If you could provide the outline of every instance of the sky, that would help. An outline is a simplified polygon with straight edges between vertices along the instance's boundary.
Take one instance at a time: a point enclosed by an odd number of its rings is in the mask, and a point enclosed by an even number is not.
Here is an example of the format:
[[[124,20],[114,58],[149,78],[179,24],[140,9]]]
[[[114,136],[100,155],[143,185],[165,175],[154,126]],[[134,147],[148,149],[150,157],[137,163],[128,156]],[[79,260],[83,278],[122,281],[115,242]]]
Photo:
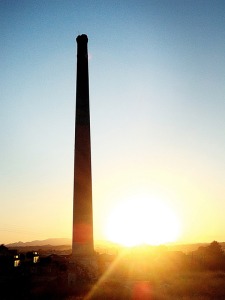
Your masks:
[[[173,210],[180,220],[181,232],[177,241],[181,243],[225,241],[225,84],[225,1],[162,0],[86,1],[53,0],[25,1],[0,0],[0,200],[0,244],[21,241],[72,236],[72,216],[76,64],[76,36],[84,33],[88,35],[92,161],[94,227],[95,240],[105,240],[105,225],[112,210],[123,200],[138,199],[143,196],[164,202]]]

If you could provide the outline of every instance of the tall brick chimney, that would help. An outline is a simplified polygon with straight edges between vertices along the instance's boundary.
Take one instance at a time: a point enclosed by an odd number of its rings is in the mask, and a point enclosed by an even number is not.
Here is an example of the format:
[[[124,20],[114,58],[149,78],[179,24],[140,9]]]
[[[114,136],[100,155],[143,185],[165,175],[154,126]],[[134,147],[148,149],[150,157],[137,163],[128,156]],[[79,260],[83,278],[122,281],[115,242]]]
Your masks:
[[[72,256],[78,256],[93,255],[94,253],[93,238],[93,222],[92,199],[92,183],[91,160],[91,150],[90,127],[89,91],[88,59],[88,53],[87,49],[88,39],[87,35],[83,34],[77,37],[77,72],[76,95],[76,107],[75,130],[74,170],[74,184],[73,207],[73,228],[72,251]]]

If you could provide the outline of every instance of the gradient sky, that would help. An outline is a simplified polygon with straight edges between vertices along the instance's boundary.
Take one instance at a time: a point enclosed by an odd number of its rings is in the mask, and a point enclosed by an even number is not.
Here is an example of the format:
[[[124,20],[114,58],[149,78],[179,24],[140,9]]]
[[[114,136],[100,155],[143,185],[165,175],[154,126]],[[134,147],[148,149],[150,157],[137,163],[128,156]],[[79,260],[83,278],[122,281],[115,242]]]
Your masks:
[[[198,242],[225,241],[225,28],[225,1],[210,1],[150,1],[84,1],[67,0],[47,1],[21,1],[0,0],[0,7],[0,151],[0,243],[41,239],[52,237],[71,237],[72,224],[73,170],[75,92],[76,70],[76,36],[83,33],[88,34],[92,149],[94,225],[95,240],[104,239],[104,223],[110,211],[119,201],[145,193],[163,199],[175,210],[182,222],[182,234],[178,242]]]

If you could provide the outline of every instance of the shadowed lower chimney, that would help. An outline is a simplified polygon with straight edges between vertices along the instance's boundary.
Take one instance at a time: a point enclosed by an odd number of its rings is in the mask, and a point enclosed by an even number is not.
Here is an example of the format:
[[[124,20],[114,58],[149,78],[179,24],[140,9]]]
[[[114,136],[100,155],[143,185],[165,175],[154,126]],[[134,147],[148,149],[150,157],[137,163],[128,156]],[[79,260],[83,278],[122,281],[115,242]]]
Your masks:
[[[87,35],[83,34],[77,37],[77,72],[76,95],[76,106],[75,129],[75,139],[74,162],[74,183],[73,206],[73,228],[72,251],[72,256],[85,255],[91,255],[94,253],[93,240],[93,223],[92,200],[92,186],[91,163],[91,151],[90,128],[89,92],[88,60],[88,53],[87,49],[88,39]]]

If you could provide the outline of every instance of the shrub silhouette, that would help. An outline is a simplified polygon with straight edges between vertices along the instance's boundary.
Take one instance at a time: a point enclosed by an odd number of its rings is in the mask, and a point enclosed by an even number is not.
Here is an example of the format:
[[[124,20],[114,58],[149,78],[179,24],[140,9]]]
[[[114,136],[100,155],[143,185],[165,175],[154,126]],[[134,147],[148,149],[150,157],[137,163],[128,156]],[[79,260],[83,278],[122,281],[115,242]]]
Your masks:
[[[196,254],[198,258],[201,262],[204,268],[211,270],[225,270],[225,255],[220,244],[216,241],[214,241],[209,245],[205,247],[200,246],[196,252]]]

